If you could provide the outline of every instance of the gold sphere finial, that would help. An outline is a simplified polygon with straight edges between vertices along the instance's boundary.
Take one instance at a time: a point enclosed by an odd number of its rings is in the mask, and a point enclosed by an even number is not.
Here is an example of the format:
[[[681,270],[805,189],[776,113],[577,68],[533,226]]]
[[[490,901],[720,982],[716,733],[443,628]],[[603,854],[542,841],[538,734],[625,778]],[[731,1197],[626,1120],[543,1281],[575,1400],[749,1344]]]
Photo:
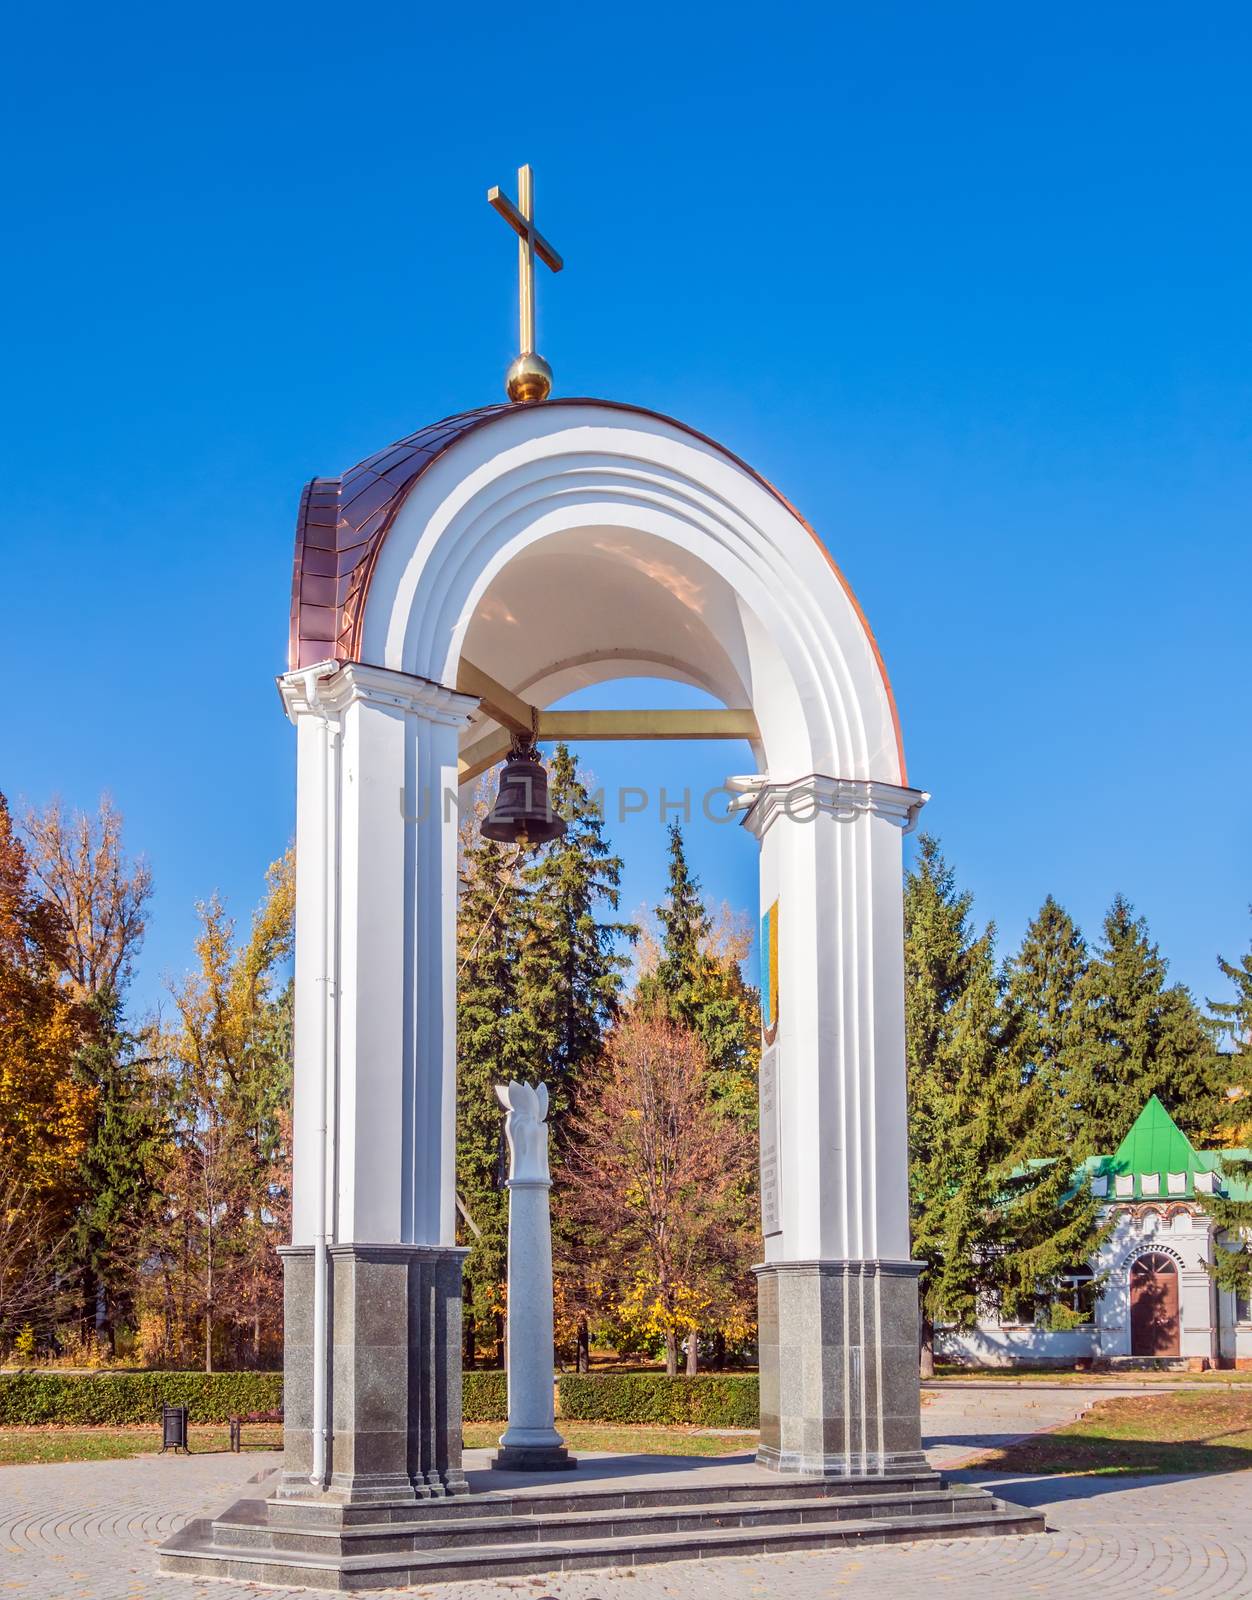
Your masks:
[[[546,400],[552,390],[553,378],[552,370],[545,359],[536,352],[526,350],[509,367],[506,377],[506,393],[513,403],[536,402]]]

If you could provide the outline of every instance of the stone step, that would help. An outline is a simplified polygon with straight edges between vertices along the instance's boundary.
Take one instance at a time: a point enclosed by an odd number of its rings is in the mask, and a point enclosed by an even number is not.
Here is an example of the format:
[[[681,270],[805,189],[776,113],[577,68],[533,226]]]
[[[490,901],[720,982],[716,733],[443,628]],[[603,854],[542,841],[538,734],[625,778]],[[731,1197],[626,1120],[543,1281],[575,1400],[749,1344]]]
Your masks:
[[[568,1488],[546,1482],[524,1490],[500,1490],[426,1501],[340,1506],[324,1502],[268,1500],[269,1521],[283,1524],[286,1512],[296,1512],[301,1525],[314,1524],[334,1528],[381,1522],[412,1523],[429,1519],[468,1521],[497,1516],[525,1517],[556,1512],[607,1511],[652,1506],[723,1504],[744,1501],[822,1499],[850,1496],[911,1494],[939,1488],[942,1480],[937,1470],[899,1476],[799,1479],[787,1476],[773,1483],[757,1478],[736,1483],[685,1484],[677,1473],[671,1482],[651,1487]],[[225,1514],[233,1517],[241,1506],[262,1504],[245,1500]]]
[[[913,1540],[1043,1532],[1044,1522],[1039,1513],[1010,1506],[983,1491],[974,1491],[969,1509],[890,1516],[868,1515],[831,1521],[782,1523],[765,1526],[716,1526],[712,1518],[696,1529],[677,1532],[479,1545],[385,1554],[326,1557],[299,1552],[223,1547],[213,1543],[213,1524],[206,1519],[189,1524],[163,1547],[160,1564],[166,1572],[299,1587],[303,1586],[340,1591],[644,1565],[663,1561],[758,1555]]]
[[[310,1529],[305,1523],[259,1523],[254,1517],[226,1514],[212,1522],[213,1543],[220,1548],[263,1548],[340,1558],[479,1545],[489,1546],[691,1532],[707,1528],[755,1527],[950,1513],[985,1506],[985,1492],[958,1486],[899,1494],[844,1495],[828,1497],[754,1499],[697,1505],[676,1501],[642,1507],[568,1511],[544,1509],[522,1518],[507,1514],[478,1518],[469,1525],[460,1517],[337,1529]]]

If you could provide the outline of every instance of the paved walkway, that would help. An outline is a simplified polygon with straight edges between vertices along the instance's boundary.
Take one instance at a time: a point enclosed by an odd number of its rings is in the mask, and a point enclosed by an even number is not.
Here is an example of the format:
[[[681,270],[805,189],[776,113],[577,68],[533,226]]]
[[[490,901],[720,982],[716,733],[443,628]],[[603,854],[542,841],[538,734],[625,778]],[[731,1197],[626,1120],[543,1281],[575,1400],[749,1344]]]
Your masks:
[[[1252,1595],[1252,1472],[1187,1478],[1022,1478],[974,1471],[953,1474],[1045,1511],[1052,1533],[1032,1537],[927,1542],[876,1549],[663,1565],[624,1572],[433,1587],[415,1592],[440,1600],[811,1600],[931,1600],[946,1594],[965,1600],[1091,1595],[1103,1600],[1249,1600]],[[222,1508],[255,1474],[272,1469],[276,1456],[257,1452],[241,1456],[145,1457],[128,1461],[0,1468],[0,1600],[308,1600],[312,1592],[176,1579],[156,1573],[154,1548],[192,1513]],[[980,1447],[1067,1419],[1088,1404],[1091,1392],[1055,1390],[1017,1391],[1017,1407],[985,1390],[936,1396],[923,1414],[932,1460],[945,1467]]]
[[[1106,1389],[1041,1384],[1006,1387],[1001,1380],[989,1380],[984,1384],[945,1385],[926,1391],[922,1417],[924,1438],[931,1464],[946,1472],[958,1468],[986,1449],[1074,1421],[1100,1399],[1113,1398]],[[1151,1394],[1152,1389],[1130,1386],[1117,1389],[1117,1395]]]

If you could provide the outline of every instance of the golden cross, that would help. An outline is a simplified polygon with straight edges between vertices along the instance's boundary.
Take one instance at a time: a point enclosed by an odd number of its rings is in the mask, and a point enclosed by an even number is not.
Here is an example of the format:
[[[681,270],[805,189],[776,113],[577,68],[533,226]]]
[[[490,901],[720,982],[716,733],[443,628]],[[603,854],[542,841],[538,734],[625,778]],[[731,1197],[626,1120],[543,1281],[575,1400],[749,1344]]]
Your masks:
[[[518,234],[519,288],[519,357],[510,368],[506,380],[506,390],[513,401],[543,400],[551,390],[552,374],[547,364],[535,350],[534,259],[536,254],[555,273],[563,269],[563,259],[535,227],[533,220],[533,175],[529,164],[518,169],[518,203],[516,207],[497,185],[488,190],[487,200]]]

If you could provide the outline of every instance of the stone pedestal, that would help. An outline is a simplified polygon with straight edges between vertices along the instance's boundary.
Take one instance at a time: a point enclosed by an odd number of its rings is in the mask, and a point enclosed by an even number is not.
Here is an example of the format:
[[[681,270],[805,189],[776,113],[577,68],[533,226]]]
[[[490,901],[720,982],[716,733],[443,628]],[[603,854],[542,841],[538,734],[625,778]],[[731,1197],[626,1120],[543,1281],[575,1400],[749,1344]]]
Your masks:
[[[784,1262],[757,1267],[759,1318],[760,1411],[761,1439],[757,1462],[777,1470],[812,1477],[910,1474],[926,1467],[921,1447],[917,1280],[921,1263],[863,1259]]]
[[[461,1268],[465,1251],[448,1246],[332,1244],[328,1277],[330,1331],[328,1477],[325,1486],[312,1484],[313,1300],[313,1247],[296,1245],[283,1250],[285,1284],[284,1459],[279,1495],[283,1500],[330,1500],[345,1504],[401,1503],[467,1492],[461,1465]]]

